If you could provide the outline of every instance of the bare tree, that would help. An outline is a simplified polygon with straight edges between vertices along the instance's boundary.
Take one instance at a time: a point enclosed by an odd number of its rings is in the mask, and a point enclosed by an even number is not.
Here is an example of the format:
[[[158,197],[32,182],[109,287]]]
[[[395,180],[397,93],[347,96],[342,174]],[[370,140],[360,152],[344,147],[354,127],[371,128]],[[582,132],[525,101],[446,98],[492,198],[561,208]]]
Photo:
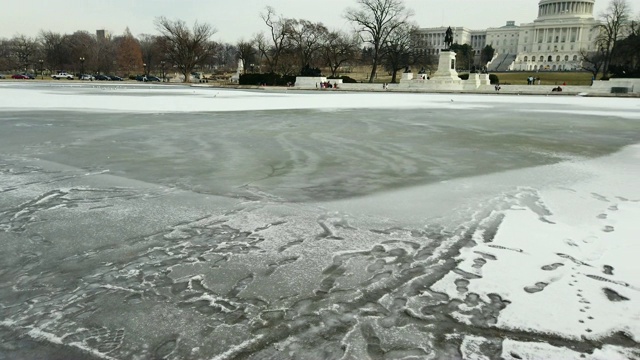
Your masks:
[[[41,31],[38,37],[43,51],[44,60],[48,67],[54,70],[65,70],[65,67],[70,65],[70,48],[66,40],[68,36],[50,31]]]
[[[163,51],[159,37],[157,35],[145,34],[141,34],[139,37],[139,42],[143,61],[146,65],[147,70],[154,69],[158,71],[160,66],[160,62],[164,60],[164,56]]]
[[[184,21],[180,20],[171,21],[164,17],[156,18],[155,23],[156,27],[161,34],[161,41],[164,52],[171,63],[179,68],[184,77],[185,82],[190,80],[191,73],[196,66],[200,66],[206,63],[213,54],[213,47],[210,39],[216,31],[210,24],[195,22],[193,29],[189,29]]]
[[[392,32],[406,22],[413,15],[413,11],[406,8],[402,0],[357,0],[359,8],[348,8],[345,15],[346,19],[356,24],[358,32],[361,34],[363,41],[371,43],[373,50],[373,64],[369,82],[373,82],[382,53],[381,49],[384,44]]]
[[[256,35],[254,41],[262,58],[266,61],[270,72],[274,72],[277,71],[280,65],[280,58],[288,45],[287,40],[293,20],[279,17],[271,6],[267,6],[264,13],[260,14],[261,17],[269,29],[268,39],[263,33]]]
[[[35,64],[35,57],[39,51],[39,46],[38,42],[34,39],[30,37],[23,35],[18,35],[11,39],[11,51],[16,60],[16,64],[20,67],[20,69],[26,72],[28,67]]]
[[[248,65],[255,64],[257,51],[253,43],[242,39],[237,42],[236,47],[237,51],[236,58],[243,61],[243,66],[245,73]]]
[[[599,15],[601,22],[597,27],[599,32],[596,41],[596,45],[605,56],[602,68],[603,76],[607,76],[609,68],[617,42],[625,35],[626,27],[628,26],[630,18],[630,7],[627,0],[612,0],[606,10]]]
[[[639,17],[630,21],[628,26],[625,30],[625,37],[621,38],[616,44],[616,46],[613,50],[613,55],[608,68],[608,75],[615,77],[631,77],[635,78],[640,77],[640,17]]]
[[[314,64],[321,59],[320,52],[325,41],[326,41],[328,30],[321,22],[315,23],[302,19],[292,21],[290,28],[289,39],[291,44],[295,50],[299,63],[301,69],[307,65],[313,67],[320,64]]]
[[[0,71],[3,71],[15,68],[13,59],[11,57],[11,44],[10,40],[4,38],[0,38]]]
[[[93,67],[96,73],[101,73],[105,74],[110,73],[114,70],[116,63],[115,59],[116,57],[116,50],[115,43],[109,38],[97,38],[92,58],[93,60]]]
[[[336,77],[338,70],[344,63],[355,60],[358,56],[360,51],[359,46],[359,37],[355,34],[351,36],[345,33],[337,31],[332,31],[327,34],[326,40],[323,51],[325,63],[330,68],[332,77]]]
[[[405,23],[400,26],[395,28],[390,34],[382,47],[382,62],[386,69],[390,71],[392,75],[391,83],[396,83],[397,71],[403,69],[416,62],[415,56],[418,54],[414,52],[412,44],[412,34],[418,27],[407,23]]]
[[[588,71],[592,73],[594,80],[603,67],[607,56],[603,48],[599,48],[599,50],[593,51],[581,50],[580,52],[582,59],[582,69]]]
[[[219,68],[229,70],[233,67],[233,69],[236,65],[235,59],[236,59],[237,50],[236,45],[228,43],[217,43],[216,46],[215,56],[211,59],[212,61],[212,68]]]
[[[71,66],[80,72],[82,66],[83,68],[96,70],[96,60],[94,57],[96,44],[97,40],[95,36],[86,31],[77,31],[72,34],[65,36],[65,44],[69,49],[69,61]]]

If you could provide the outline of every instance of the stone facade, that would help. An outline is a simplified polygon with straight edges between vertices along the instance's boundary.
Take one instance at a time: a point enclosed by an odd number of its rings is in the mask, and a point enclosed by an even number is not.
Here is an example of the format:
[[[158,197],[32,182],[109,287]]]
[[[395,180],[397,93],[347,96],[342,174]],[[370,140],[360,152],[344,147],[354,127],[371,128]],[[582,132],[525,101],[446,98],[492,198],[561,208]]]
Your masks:
[[[483,30],[470,30],[464,27],[452,27],[455,43],[471,45],[474,51],[476,64],[479,64],[481,50],[487,45],[491,45],[495,50],[494,58],[488,65],[490,71],[556,71],[581,69],[581,50],[591,51],[595,50],[596,26],[600,23],[593,18],[594,0],[540,0],[538,6],[538,17],[531,23],[517,25],[512,21],[508,21],[505,26]],[[446,27],[419,29],[414,36],[414,43],[418,51],[428,54],[439,54],[444,48],[444,35]]]

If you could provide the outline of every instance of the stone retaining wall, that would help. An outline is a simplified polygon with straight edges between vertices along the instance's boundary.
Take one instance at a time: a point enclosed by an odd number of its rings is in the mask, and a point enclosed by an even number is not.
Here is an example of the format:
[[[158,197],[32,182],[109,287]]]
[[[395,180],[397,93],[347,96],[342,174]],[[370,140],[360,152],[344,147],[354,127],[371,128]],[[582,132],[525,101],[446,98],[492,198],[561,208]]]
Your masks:
[[[612,94],[612,88],[624,88],[630,96],[637,96],[640,92],[640,79],[611,79],[607,81],[595,81],[592,86],[561,86],[562,92],[551,91],[558,86],[550,85],[501,85],[500,90],[496,91],[494,85],[489,85],[483,81],[479,86],[476,79],[470,82],[463,81],[459,84],[442,84],[430,83],[428,80],[415,79],[397,84],[388,84],[386,90],[382,83],[343,83],[339,80],[338,89],[327,89],[325,90],[362,91],[392,91],[438,93],[493,93],[516,94],[561,95],[589,95],[604,96]],[[314,89],[317,77],[309,81],[298,81],[298,77],[295,88],[302,89]],[[334,79],[328,80],[333,83]]]

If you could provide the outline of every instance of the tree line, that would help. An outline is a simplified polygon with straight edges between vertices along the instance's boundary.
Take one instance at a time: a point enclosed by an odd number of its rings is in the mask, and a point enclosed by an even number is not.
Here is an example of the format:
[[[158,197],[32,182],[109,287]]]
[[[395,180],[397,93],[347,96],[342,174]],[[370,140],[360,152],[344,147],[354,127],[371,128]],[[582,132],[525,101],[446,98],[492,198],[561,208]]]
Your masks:
[[[259,15],[267,30],[247,39],[240,39],[234,44],[210,40],[217,30],[207,23],[196,23],[190,27],[182,20],[172,20],[162,17],[155,19],[156,34],[143,34],[136,37],[127,28],[122,35],[100,38],[86,31],[77,31],[71,34],[64,34],[51,31],[42,31],[35,37],[17,35],[10,39],[0,39],[0,70],[8,70],[29,72],[86,69],[87,73],[120,74],[126,76],[151,72],[158,74],[168,71],[183,73],[186,82],[191,73],[197,70],[202,72],[227,71],[235,69],[238,59],[243,61],[246,72],[258,72],[297,75],[304,69],[326,69],[334,78],[352,66],[372,65],[370,81],[374,80],[380,66],[395,78],[398,71],[409,65],[429,66],[434,63],[434,59],[412,50],[411,39],[417,26],[409,21],[413,11],[406,8],[402,0],[356,0],[357,8],[348,8],[344,16],[353,22],[356,28],[353,32],[330,29],[321,22],[283,17],[268,5]]]
[[[35,37],[17,35],[9,39],[0,39],[0,71],[74,70],[84,69],[90,73],[116,74],[127,75],[173,72],[181,73],[187,82],[191,73],[235,70],[238,58],[243,61],[245,72],[253,72],[298,75],[303,71],[326,69],[333,78],[355,66],[370,66],[369,82],[373,82],[381,68],[392,76],[392,82],[396,82],[397,73],[408,66],[432,70],[437,61],[430,52],[418,51],[414,47],[417,25],[411,20],[414,14],[401,0],[355,0],[355,6],[345,9],[344,17],[355,26],[352,32],[329,29],[323,23],[284,17],[268,6],[259,14],[266,30],[248,39],[241,39],[234,43],[216,42],[211,39],[217,30],[209,24],[197,22],[190,27],[183,21],[160,17],[155,20],[156,34],[143,34],[136,37],[126,28],[122,35],[100,38],[86,31],[77,31],[71,34],[63,34],[52,31],[42,31]],[[638,73],[640,66],[640,27],[637,20],[632,20],[628,0],[612,0],[606,12],[600,15],[601,23],[598,27],[597,50],[582,53],[585,69],[596,73]],[[480,64],[474,64],[473,49],[467,44],[454,44],[451,49],[458,54],[459,63],[467,65],[469,69],[490,61],[494,50],[489,46],[483,50]]]
[[[613,77],[640,77],[640,15],[635,20],[632,16],[631,8],[627,0],[611,0],[606,10],[599,16],[601,23],[596,26],[597,34],[595,41],[595,50],[587,51],[582,49],[581,54],[583,61],[583,68],[592,73],[595,79],[601,73],[603,78]]]

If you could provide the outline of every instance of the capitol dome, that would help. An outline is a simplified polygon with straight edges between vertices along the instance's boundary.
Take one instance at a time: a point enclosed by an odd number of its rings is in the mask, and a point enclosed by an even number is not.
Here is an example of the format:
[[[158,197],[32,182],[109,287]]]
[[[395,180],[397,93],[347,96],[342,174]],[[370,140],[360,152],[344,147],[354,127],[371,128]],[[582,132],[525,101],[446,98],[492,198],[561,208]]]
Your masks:
[[[573,1],[569,0],[541,0],[539,3],[539,8],[537,21],[564,19],[587,18],[593,18],[594,4],[596,0],[577,0]]]

